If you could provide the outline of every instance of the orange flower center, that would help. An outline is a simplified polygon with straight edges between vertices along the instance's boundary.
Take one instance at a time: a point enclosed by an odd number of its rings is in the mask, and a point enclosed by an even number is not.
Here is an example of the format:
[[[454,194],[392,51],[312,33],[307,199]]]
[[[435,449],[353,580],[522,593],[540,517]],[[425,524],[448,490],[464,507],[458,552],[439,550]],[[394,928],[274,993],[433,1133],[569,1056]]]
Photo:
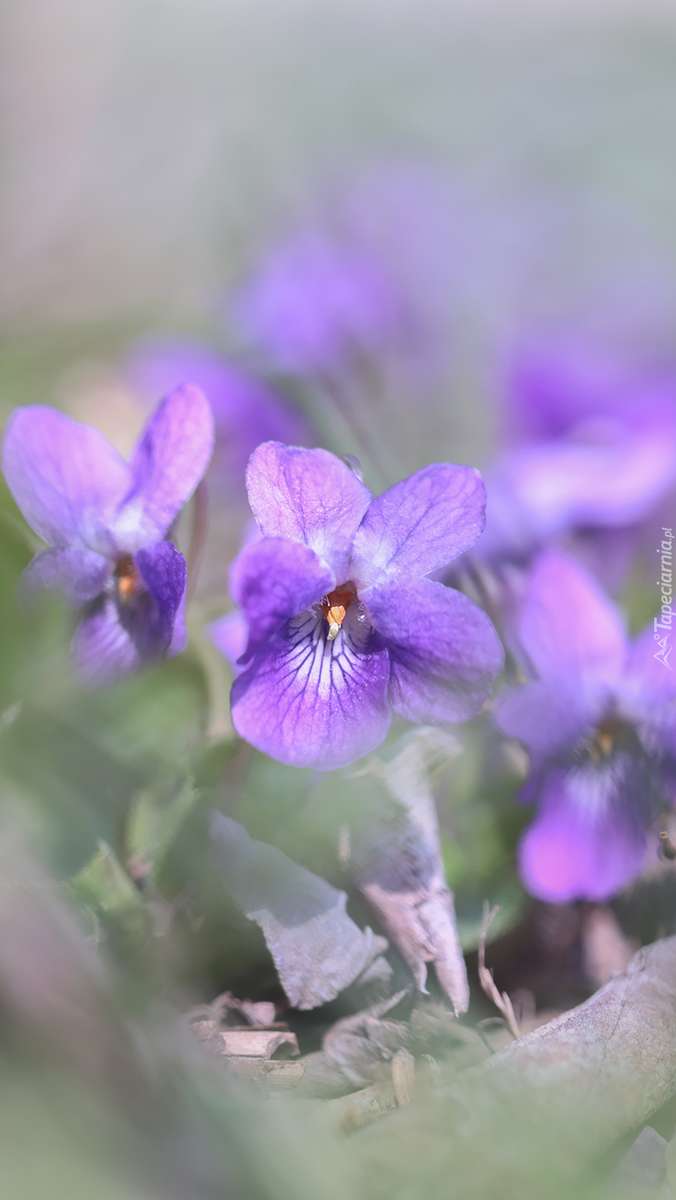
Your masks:
[[[346,616],[348,608],[358,599],[356,589],[352,581],[341,585],[325,596],[321,603],[322,612],[329,626],[328,640],[333,641],[338,635]]]
[[[130,554],[123,554],[118,559],[114,570],[114,574],[117,596],[121,603],[126,603],[132,600],[138,593],[141,588],[141,581],[140,576],[132,557]]]
[[[592,738],[590,747],[592,760],[598,762],[610,757],[619,744],[624,745],[631,736],[631,731],[625,722],[616,716],[608,716],[598,724]]]

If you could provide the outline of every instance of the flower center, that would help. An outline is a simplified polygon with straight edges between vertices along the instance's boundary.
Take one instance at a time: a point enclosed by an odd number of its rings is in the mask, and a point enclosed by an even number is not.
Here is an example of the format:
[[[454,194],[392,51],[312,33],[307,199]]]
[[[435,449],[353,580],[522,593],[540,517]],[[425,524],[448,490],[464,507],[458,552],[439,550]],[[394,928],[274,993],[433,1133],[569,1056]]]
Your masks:
[[[126,553],[120,556],[117,561],[113,572],[118,600],[122,603],[129,603],[141,590],[141,578],[131,554]]]
[[[628,749],[634,749],[637,742],[636,736],[630,724],[617,716],[611,715],[602,720],[597,726],[594,733],[589,747],[592,760],[598,762],[608,759],[615,750]]]
[[[357,600],[357,592],[355,586],[352,582],[346,582],[335,589],[322,599],[320,607],[329,627],[328,640],[333,641],[338,635],[346,616],[348,608]]]

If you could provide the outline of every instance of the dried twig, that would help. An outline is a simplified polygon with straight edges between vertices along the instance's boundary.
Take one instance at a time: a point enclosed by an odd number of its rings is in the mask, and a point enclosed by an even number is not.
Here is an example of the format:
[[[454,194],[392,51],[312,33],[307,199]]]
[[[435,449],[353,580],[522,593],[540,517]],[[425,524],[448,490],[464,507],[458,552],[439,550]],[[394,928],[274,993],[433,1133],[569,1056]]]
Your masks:
[[[402,1107],[410,1103],[414,1095],[416,1070],[414,1056],[403,1046],[393,1056],[391,1068],[392,1084],[397,1106]]]
[[[518,1023],[510,997],[506,992],[500,992],[495,982],[492,970],[487,967],[485,961],[486,941],[490,927],[499,911],[499,906],[490,907],[485,902],[479,938],[478,955],[478,977],[483,991],[501,1013],[514,1039],[518,1039],[521,1035]]]

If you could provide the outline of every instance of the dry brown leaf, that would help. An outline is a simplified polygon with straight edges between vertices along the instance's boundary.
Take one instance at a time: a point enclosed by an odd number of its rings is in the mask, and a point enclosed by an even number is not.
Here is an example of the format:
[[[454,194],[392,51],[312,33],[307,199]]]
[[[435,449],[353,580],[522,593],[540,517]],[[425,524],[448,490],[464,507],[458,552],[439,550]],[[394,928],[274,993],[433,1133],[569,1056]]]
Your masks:
[[[242,912],[260,927],[290,1004],[297,1009],[312,1009],[332,1000],[367,973],[372,978],[377,963],[376,977],[383,981],[392,973],[384,960],[378,961],[388,944],[368,928],[361,930],[346,912],[346,895],[289,858],[276,848],[251,838],[242,826],[215,810],[210,817],[210,833],[213,852],[217,857],[225,886]]]
[[[435,731],[420,730],[405,739],[402,748],[388,764],[373,759],[368,769],[380,775],[391,798],[357,848],[353,872],[356,884],[377,914],[391,940],[397,947],[412,973],[418,990],[425,993],[429,966],[433,965],[439,982],[458,1016],[469,1006],[469,991],[465,964],[457,931],[453,898],[445,879],[437,817],[430,779],[435,757],[442,756],[446,762],[457,750],[457,744]]]

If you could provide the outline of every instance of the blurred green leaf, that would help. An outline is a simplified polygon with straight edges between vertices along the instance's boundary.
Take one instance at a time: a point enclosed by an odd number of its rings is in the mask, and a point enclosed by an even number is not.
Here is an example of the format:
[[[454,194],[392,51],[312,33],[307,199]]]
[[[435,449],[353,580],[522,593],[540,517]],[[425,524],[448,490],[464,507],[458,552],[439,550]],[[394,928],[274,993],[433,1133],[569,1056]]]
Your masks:
[[[71,894],[78,905],[90,911],[97,920],[132,944],[141,944],[149,935],[149,918],[141,893],[120,863],[111,847],[101,842],[97,852],[91,861],[75,876],[70,885]]]

